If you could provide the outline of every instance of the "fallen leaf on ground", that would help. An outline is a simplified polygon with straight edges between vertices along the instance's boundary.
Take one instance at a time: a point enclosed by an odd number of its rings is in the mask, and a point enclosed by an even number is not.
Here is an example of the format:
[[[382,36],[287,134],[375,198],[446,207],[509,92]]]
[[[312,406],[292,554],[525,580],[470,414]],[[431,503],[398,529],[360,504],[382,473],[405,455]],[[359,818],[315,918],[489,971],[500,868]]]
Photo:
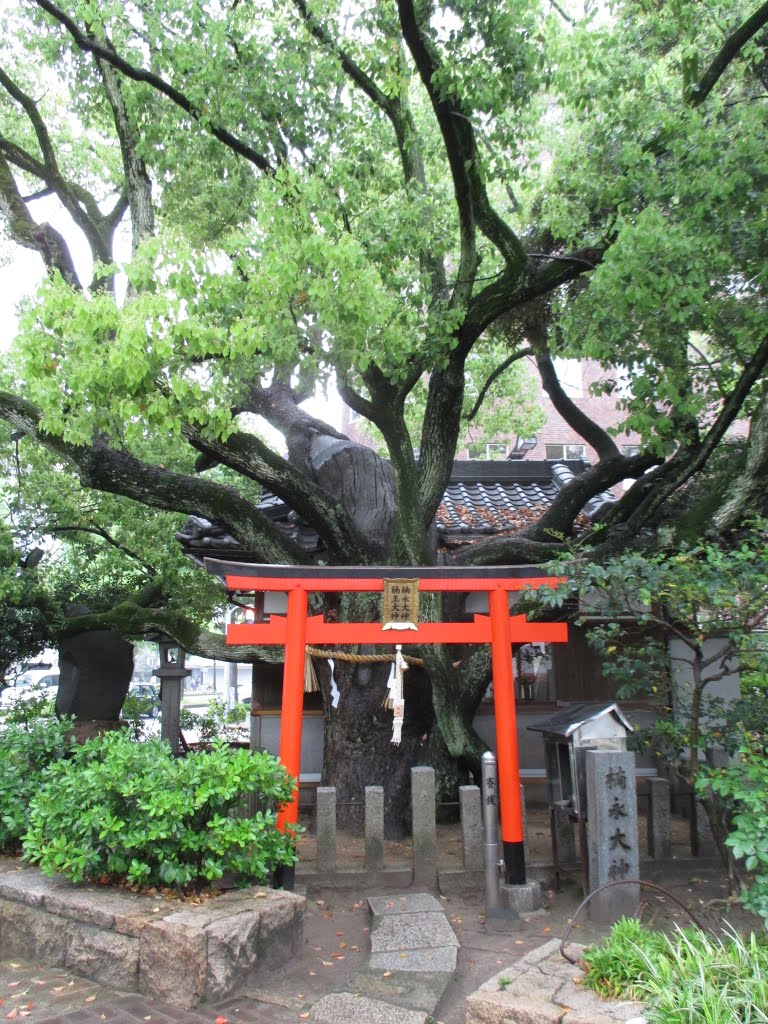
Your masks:
[[[320,900],[316,900],[316,905],[322,907],[325,905],[325,901],[321,899]]]
[[[218,1016],[215,1020],[214,1024],[228,1024],[228,1020],[229,1019],[224,1016]]]
[[[321,963],[325,966],[333,966],[333,962],[329,961],[321,960]]]
[[[316,972],[315,972],[311,970],[308,972],[310,976],[316,976]]]
[[[6,1015],[6,1019],[16,1019],[19,1015],[19,1011],[17,1007],[15,1007]]]
[[[95,994],[88,997],[86,997],[85,1002],[87,1003],[94,1002],[96,998]]]
[[[391,976],[392,974],[392,972],[391,971],[387,971],[383,973],[382,977],[386,978]]]
[[[353,945],[349,948],[353,951],[359,951],[359,949],[360,947],[356,945]]]
[[[344,931],[338,930],[336,932],[336,936],[339,937],[341,937],[345,935]]]
[[[8,988],[14,988],[18,986],[21,982],[20,981],[16,981],[8,984]]]
[[[299,1014],[299,1019],[303,1019],[304,1020],[308,1019],[310,1015],[308,1011],[303,1013]]]

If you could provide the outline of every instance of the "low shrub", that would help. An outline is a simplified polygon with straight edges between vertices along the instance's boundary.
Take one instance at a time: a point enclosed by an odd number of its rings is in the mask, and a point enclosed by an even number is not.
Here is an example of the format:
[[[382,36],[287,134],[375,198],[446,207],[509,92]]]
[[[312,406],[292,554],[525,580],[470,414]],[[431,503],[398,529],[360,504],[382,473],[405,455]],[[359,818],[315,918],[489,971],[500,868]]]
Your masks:
[[[41,787],[44,772],[50,764],[64,757],[72,745],[67,736],[72,724],[67,720],[58,721],[54,718],[16,721],[10,714],[3,722],[0,732],[0,851],[15,852],[21,847],[21,840],[27,830],[30,802]]]
[[[585,950],[585,959],[590,966],[584,983],[603,995],[637,999],[645,1003],[644,1017],[649,1024],[768,1024],[768,942],[753,935],[746,939],[734,932],[721,939],[701,931],[679,930],[670,936],[648,931],[637,922],[625,919],[617,923],[603,944]]]
[[[29,829],[23,843],[24,857],[48,874],[60,873],[73,882],[125,879],[138,885],[159,884],[180,888],[212,882],[230,872],[238,882],[266,882],[277,866],[295,864],[295,836],[278,832],[275,822],[276,810],[291,797],[292,781],[273,756],[231,749],[222,742],[178,760],[160,739],[135,744],[126,734],[116,732],[91,740],[75,750],[69,760],[52,765],[31,807]],[[259,808],[253,816],[239,816],[247,794],[257,794]]]
[[[740,897],[745,906],[762,917],[768,926],[768,759],[766,755],[766,739],[762,736],[750,735],[742,748],[740,760],[712,774],[707,782],[720,799],[729,799],[736,808],[732,818],[732,830],[726,841],[736,859],[742,861],[751,878]]]
[[[241,702],[229,709],[221,698],[216,697],[209,700],[206,710],[196,712],[187,707],[181,707],[180,724],[182,730],[196,732],[198,743],[209,744],[219,738],[232,742],[248,739],[248,731],[245,724],[251,705],[247,702]]]

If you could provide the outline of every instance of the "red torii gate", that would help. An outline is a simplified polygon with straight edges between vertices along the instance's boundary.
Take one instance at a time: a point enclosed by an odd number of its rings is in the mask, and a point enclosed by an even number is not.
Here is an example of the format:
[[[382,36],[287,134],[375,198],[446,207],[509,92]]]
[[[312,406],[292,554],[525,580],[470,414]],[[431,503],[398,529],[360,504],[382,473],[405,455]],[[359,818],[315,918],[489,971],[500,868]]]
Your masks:
[[[528,622],[524,615],[509,615],[509,593],[561,583],[563,578],[547,577],[531,566],[501,567],[317,567],[264,565],[205,559],[207,570],[224,578],[228,591],[287,592],[287,616],[271,615],[267,623],[234,623],[227,625],[227,645],[285,645],[281,722],[280,761],[298,783],[293,799],[278,816],[279,827],[298,821],[298,797],[304,689],[305,649],[308,644],[444,644],[491,643],[501,827],[507,883],[525,884],[525,866],[512,652],[511,643],[567,642],[567,624],[559,623]],[[417,630],[385,631],[379,623],[327,623],[322,615],[308,616],[308,592],[383,592],[385,579],[395,580],[418,578],[420,591],[459,592],[487,592],[490,615],[475,614],[472,622],[419,623]]]

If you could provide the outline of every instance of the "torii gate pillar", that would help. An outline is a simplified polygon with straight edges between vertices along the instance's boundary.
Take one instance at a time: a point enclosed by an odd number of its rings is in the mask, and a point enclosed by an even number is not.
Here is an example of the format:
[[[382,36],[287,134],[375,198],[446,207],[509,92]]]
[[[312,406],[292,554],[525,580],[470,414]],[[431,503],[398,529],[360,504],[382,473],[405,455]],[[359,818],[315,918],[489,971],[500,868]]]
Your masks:
[[[272,615],[267,623],[231,623],[227,630],[227,644],[280,644],[285,646],[280,750],[280,761],[297,782],[294,798],[278,813],[279,828],[297,822],[306,644],[366,644],[491,643],[496,730],[500,818],[506,880],[509,885],[525,885],[524,839],[512,652],[512,643],[567,641],[567,626],[563,623],[528,623],[524,615],[509,616],[509,593],[563,582],[558,578],[543,576],[536,567],[430,568],[315,567],[310,571],[308,567],[253,565],[206,559],[206,567],[215,574],[225,577],[228,589],[243,591],[284,591],[288,597],[287,617]],[[383,591],[384,579],[418,578],[421,591],[487,592],[490,615],[475,615],[472,623],[419,623],[417,629],[394,633],[385,631],[379,623],[326,623],[322,615],[307,617],[308,591]]]
[[[524,850],[523,817],[520,782],[519,759],[510,622],[507,594],[499,589],[489,592],[493,689],[497,745],[497,756],[501,826],[506,878],[508,884],[525,884],[526,879]]]

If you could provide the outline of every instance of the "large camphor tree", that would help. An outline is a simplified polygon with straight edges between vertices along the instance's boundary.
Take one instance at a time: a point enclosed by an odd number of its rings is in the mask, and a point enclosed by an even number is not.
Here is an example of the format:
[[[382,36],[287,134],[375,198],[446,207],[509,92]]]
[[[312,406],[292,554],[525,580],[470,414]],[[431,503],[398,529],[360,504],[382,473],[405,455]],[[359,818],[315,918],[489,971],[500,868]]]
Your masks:
[[[221,652],[223,638],[202,628],[214,603],[212,584],[175,549],[173,534],[187,515],[206,517],[233,536],[253,561],[302,564],[308,555],[257,508],[262,488],[271,491],[318,533],[321,559],[332,564],[430,565],[438,558],[431,528],[467,418],[481,401],[515,433],[536,426],[527,367],[534,367],[553,406],[598,453],[598,460],[526,529],[469,546],[459,557],[467,564],[543,563],[568,542],[585,501],[628,477],[639,480],[613,507],[593,545],[619,551],[667,516],[726,529],[761,502],[768,446],[765,221],[768,4],[645,0],[598,5],[541,0],[351,3],[324,0],[200,2],[193,0],[26,0],[7,9],[0,72],[0,202],[8,239],[39,254],[48,275],[35,299],[26,303],[0,386],[0,415],[7,425],[4,493],[19,549],[56,537],[38,569],[5,566],[4,592],[18,595],[21,571],[52,574],[47,594],[74,595],[77,579],[90,578],[92,616],[68,620],[48,610],[51,633],[112,624],[130,638],[161,630],[198,653]],[[456,666],[451,650],[423,649],[428,698],[408,717],[402,747],[393,752],[377,673],[348,668],[340,674],[341,703],[326,715],[325,778],[353,800],[364,783],[384,782],[393,806],[400,802],[411,763],[433,763],[448,790],[463,767],[476,766],[483,746],[469,724],[488,682],[489,654],[480,649]],[[579,411],[557,379],[554,357],[591,358],[606,366],[606,385],[643,441],[640,454],[625,456],[608,431]],[[379,448],[345,446],[331,459],[328,446],[344,436],[302,406],[317,390],[332,386],[378,436]],[[752,419],[750,440],[719,459],[729,427]],[[280,452],[253,427],[259,416],[285,439]],[[338,615],[377,616],[365,603],[342,600]],[[58,230],[43,211],[53,198],[70,227]],[[421,614],[441,616],[437,601],[423,597]]]

